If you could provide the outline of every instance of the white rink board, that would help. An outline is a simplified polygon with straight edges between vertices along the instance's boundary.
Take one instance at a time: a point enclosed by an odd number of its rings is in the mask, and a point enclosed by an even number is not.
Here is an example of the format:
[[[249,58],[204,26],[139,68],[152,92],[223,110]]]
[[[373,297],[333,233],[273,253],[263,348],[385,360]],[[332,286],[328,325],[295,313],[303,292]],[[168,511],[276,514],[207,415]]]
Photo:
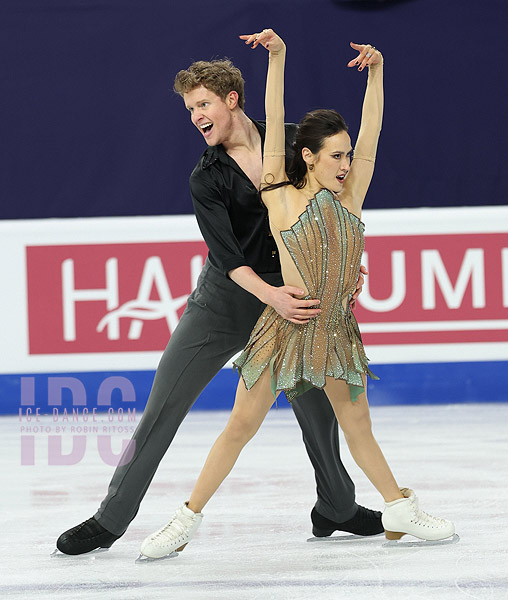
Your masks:
[[[33,220],[0,222],[1,257],[0,262],[0,279],[3,283],[0,304],[2,319],[2,334],[0,338],[0,373],[33,373],[144,370],[155,369],[165,345],[142,351],[123,351],[47,352],[43,351],[30,352],[29,337],[27,286],[27,247],[37,250],[49,246],[83,246],[149,244],[164,244],[168,242],[198,242],[202,241],[194,216],[176,216]],[[508,207],[461,208],[376,210],[364,210],[363,219],[366,224],[367,249],[370,238],[395,238],[399,236],[467,235],[506,236],[500,269],[493,270],[488,260],[484,263],[484,277],[487,282],[494,281],[504,302],[493,310],[492,316],[474,322],[469,315],[456,321],[452,328],[466,322],[466,329],[483,328],[499,332],[508,329]],[[438,343],[408,343],[370,344],[366,340],[367,352],[372,362],[389,364],[452,361],[508,361],[508,342],[502,338],[476,342],[446,341]],[[380,327],[385,332],[401,326],[396,324],[363,323],[359,315],[358,319],[364,335]],[[170,338],[166,323],[163,318],[160,322],[163,337]],[[426,322],[414,321],[410,327],[426,329]],[[449,321],[435,320],[443,328],[450,328]],[[469,291],[464,291],[462,295],[463,303],[467,302]],[[207,250],[203,247],[201,261],[205,258]],[[458,284],[450,292],[457,293]],[[371,271],[371,279],[377,275]],[[45,287],[41,284],[41,295]],[[195,273],[191,277],[195,282]]]

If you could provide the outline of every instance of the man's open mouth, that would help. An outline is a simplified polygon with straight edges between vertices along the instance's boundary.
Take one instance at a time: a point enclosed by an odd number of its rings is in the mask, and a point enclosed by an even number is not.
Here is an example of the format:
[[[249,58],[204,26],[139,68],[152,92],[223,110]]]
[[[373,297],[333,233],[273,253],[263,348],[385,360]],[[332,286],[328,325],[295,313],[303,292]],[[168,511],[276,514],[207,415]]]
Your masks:
[[[204,124],[199,126],[203,134],[206,135],[210,132],[213,127],[213,123],[206,123]]]

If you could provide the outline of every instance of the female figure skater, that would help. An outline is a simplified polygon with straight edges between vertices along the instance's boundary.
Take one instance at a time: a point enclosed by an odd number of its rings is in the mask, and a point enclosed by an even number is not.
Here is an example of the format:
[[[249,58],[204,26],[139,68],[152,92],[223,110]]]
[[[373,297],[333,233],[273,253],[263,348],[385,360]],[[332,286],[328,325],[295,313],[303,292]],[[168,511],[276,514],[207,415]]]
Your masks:
[[[283,389],[289,400],[313,386],[325,389],[354,459],[383,497],[385,504],[382,520],[388,539],[399,539],[406,533],[425,540],[442,540],[454,535],[454,525],[449,521],[433,517],[419,510],[413,490],[399,488],[373,435],[366,392],[366,374],[371,376],[356,320],[350,308],[351,297],[355,291],[364,244],[364,226],[360,219],[363,202],[372,177],[383,112],[383,59],[381,53],[370,45],[350,44],[360,54],[347,65],[369,70],[361,123],[353,160],[351,142],[344,119],[333,110],[318,110],[307,114],[300,123],[296,137],[294,158],[289,169],[285,172],[283,85],[286,44],[270,28],[258,34],[239,36],[254,48],[261,44],[270,52],[266,89],[266,136],[263,155],[262,198],[268,209],[271,231],[277,243],[285,283],[306,290],[305,298],[319,298],[320,315],[304,324],[296,324],[284,319],[271,307],[266,308],[254,328],[247,346],[235,364],[241,374],[233,410],[225,429],[213,446],[188,502],[181,506],[167,525],[144,540],[141,547],[142,556],[161,558],[184,548],[194,535],[203,517],[201,511],[231,470],[244,446],[256,433],[279,392]]]

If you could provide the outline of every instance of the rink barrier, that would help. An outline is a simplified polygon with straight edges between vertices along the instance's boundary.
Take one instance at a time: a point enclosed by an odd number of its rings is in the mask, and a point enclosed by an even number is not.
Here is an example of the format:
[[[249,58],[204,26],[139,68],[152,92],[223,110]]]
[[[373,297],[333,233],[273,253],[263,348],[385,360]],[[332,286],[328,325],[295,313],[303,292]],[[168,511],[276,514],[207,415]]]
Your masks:
[[[193,215],[172,216],[29,220],[0,222],[0,236],[3,258],[0,262],[2,333],[0,337],[0,414],[15,414],[21,405],[40,409],[75,406],[103,411],[116,404],[144,408],[157,364],[182,315],[190,293],[195,288],[208,251]],[[366,250],[361,261],[370,270],[355,310],[371,366],[383,381],[370,384],[372,404],[492,401],[506,401],[504,392],[492,384],[508,365],[508,206],[482,207],[365,210],[361,215],[366,224]],[[237,379],[229,363],[195,404],[198,409],[230,408]]]
[[[20,418],[35,417],[37,409],[39,415],[52,414],[60,415],[65,411],[71,416],[73,409],[76,415],[112,411],[125,413],[126,419],[129,411],[143,412],[152,384],[154,371],[139,371],[0,375],[0,414],[7,415],[19,414]],[[508,401],[508,394],[497,383],[500,372],[508,372],[508,362],[497,362],[437,363],[372,365],[372,370],[380,377],[379,381],[368,381],[369,402],[372,406],[470,403],[477,402],[495,403]],[[222,369],[203,392],[193,406],[193,410],[230,410],[233,404],[238,375],[228,368]],[[280,395],[276,407],[282,409],[289,408],[289,403]]]

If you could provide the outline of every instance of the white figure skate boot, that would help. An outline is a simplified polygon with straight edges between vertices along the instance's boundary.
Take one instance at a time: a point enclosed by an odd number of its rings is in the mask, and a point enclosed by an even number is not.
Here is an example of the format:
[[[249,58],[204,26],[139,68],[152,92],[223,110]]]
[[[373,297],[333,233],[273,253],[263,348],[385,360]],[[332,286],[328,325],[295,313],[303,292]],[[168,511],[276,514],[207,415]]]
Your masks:
[[[166,557],[176,552],[182,551],[189,541],[192,539],[200,525],[203,517],[203,513],[195,513],[184,504],[175,513],[169,523],[146,538],[141,545],[141,557],[146,557],[150,559],[158,559]]]
[[[447,541],[447,543],[460,539],[455,535],[455,529],[454,524],[450,521],[432,516],[419,509],[418,501],[412,489],[405,488],[401,488],[404,498],[385,503],[385,509],[382,515],[382,522],[385,529],[385,535],[388,540],[399,540],[403,535],[408,534],[429,542],[433,542],[444,541],[453,536],[452,540]]]

